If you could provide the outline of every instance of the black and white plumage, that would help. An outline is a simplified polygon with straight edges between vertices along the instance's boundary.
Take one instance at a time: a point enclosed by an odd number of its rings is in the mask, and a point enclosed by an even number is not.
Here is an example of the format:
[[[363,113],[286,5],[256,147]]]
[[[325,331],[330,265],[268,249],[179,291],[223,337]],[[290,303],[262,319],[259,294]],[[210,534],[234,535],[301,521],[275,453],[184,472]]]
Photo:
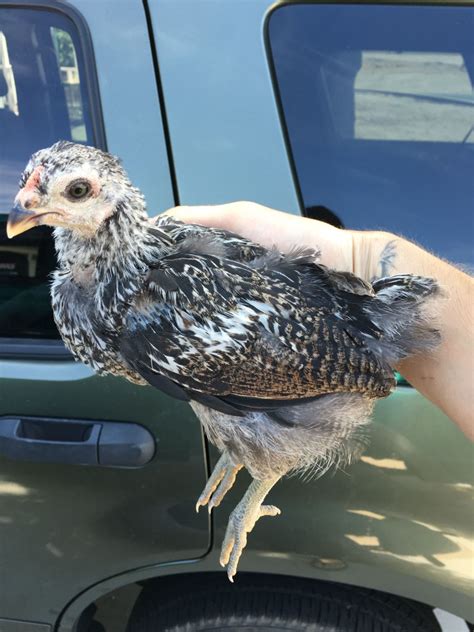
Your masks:
[[[209,438],[223,454],[197,505],[217,506],[233,483],[238,470],[244,465],[255,479],[244,498],[231,515],[221,558],[232,579],[248,533],[260,516],[279,514],[278,508],[261,504],[266,494],[281,476],[296,471],[323,471],[332,463],[349,460],[360,451],[360,431],[368,421],[375,399],[387,396],[395,386],[392,366],[406,356],[433,348],[439,336],[423,319],[422,303],[439,291],[434,280],[406,275],[382,279],[370,284],[348,273],[332,271],[317,263],[317,252],[297,250],[287,256],[264,248],[225,231],[183,224],[167,217],[154,224],[148,219],[142,194],[133,187],[117,159],[96,149],[62,141],[33,155],[22,177],[20,190],[8,224],[11,237],[39,223],[53,225],[59,265],[52,282],[53,311],[60,334],[72,353],[99,373],[119,375],[139,384],[149,384],[176,398],[190,402]]]

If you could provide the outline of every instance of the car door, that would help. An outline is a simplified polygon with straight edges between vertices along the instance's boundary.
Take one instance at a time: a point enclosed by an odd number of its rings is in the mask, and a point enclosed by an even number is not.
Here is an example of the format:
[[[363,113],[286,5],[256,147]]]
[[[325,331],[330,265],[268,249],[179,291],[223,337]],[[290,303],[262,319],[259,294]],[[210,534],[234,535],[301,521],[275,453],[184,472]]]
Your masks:
[[[114,3],[77,2],[80,11],[55,2],[13,4],[0,1],[0,622],[36,621],[25,629],[46,629],[35,625],[54,623],[65,605],[91,584],[141,566],[193,559],[204,555],[210,545],[208,517],[195,515],[194,503],[207,478],[201,428],[187,407],[147,387],[139,387],[116,378],[98,378],[87,367],[75,362],[62,345],[52,319],[48,286],[55,260],[52,237],[48,229],[36,229],[11,242],[6,239],[5,224],[21,172],[30,154],[62,138],[110,149],[121,156],[131,176],[147,195],[153,213],[172,205],[174,201],[156,81],[144,10],[140,2]],[[129,37],[130,32],[141,40],[138,48]]]

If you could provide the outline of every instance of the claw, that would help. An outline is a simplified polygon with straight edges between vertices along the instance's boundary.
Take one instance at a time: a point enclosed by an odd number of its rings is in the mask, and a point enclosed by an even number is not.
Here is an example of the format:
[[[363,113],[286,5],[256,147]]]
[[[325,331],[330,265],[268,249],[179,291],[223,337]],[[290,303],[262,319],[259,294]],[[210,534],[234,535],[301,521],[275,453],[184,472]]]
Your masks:
[[[231,515],[222,547],[220,559],[220,565],[227,568],[227,574],[229,581],[234,582],[234,577],[236,574],[239,561],[243,551],[247,544],[247,535],[253,528],[258,519],[264,516],[275,516],[282,513],[278,507],[270,505],[263,505],[259,507],[256,519],[250,516],[241,516],[239,513]]]

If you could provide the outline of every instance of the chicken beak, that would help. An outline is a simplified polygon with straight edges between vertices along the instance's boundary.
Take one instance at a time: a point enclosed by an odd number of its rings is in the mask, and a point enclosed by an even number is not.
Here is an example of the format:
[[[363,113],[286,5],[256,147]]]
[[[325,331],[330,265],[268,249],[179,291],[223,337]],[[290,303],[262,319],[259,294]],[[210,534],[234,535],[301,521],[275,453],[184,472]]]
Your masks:
[[[47,214],[47,211],[37,209],[31,210],[26,210],[18,201],[14,206],[9,215],[6,230],[8,238],[12,238],[36,226],[41,215]]]

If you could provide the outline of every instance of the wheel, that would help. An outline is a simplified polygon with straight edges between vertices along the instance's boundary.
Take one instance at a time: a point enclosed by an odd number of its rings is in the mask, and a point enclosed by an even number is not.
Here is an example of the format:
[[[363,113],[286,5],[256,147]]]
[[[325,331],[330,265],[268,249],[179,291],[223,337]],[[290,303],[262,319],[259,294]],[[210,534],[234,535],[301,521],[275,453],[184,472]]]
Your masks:
[[[235,585],[228,584],[224,574],[220,575],[178,576],[157,580],[146,585],[136,603],[129,622],[127,632],[366,632],[440,632],[440,628],[430,608],[421,604],[374,591],[326,582],[303,580],[281,576],[262,576],[239,573]]]

